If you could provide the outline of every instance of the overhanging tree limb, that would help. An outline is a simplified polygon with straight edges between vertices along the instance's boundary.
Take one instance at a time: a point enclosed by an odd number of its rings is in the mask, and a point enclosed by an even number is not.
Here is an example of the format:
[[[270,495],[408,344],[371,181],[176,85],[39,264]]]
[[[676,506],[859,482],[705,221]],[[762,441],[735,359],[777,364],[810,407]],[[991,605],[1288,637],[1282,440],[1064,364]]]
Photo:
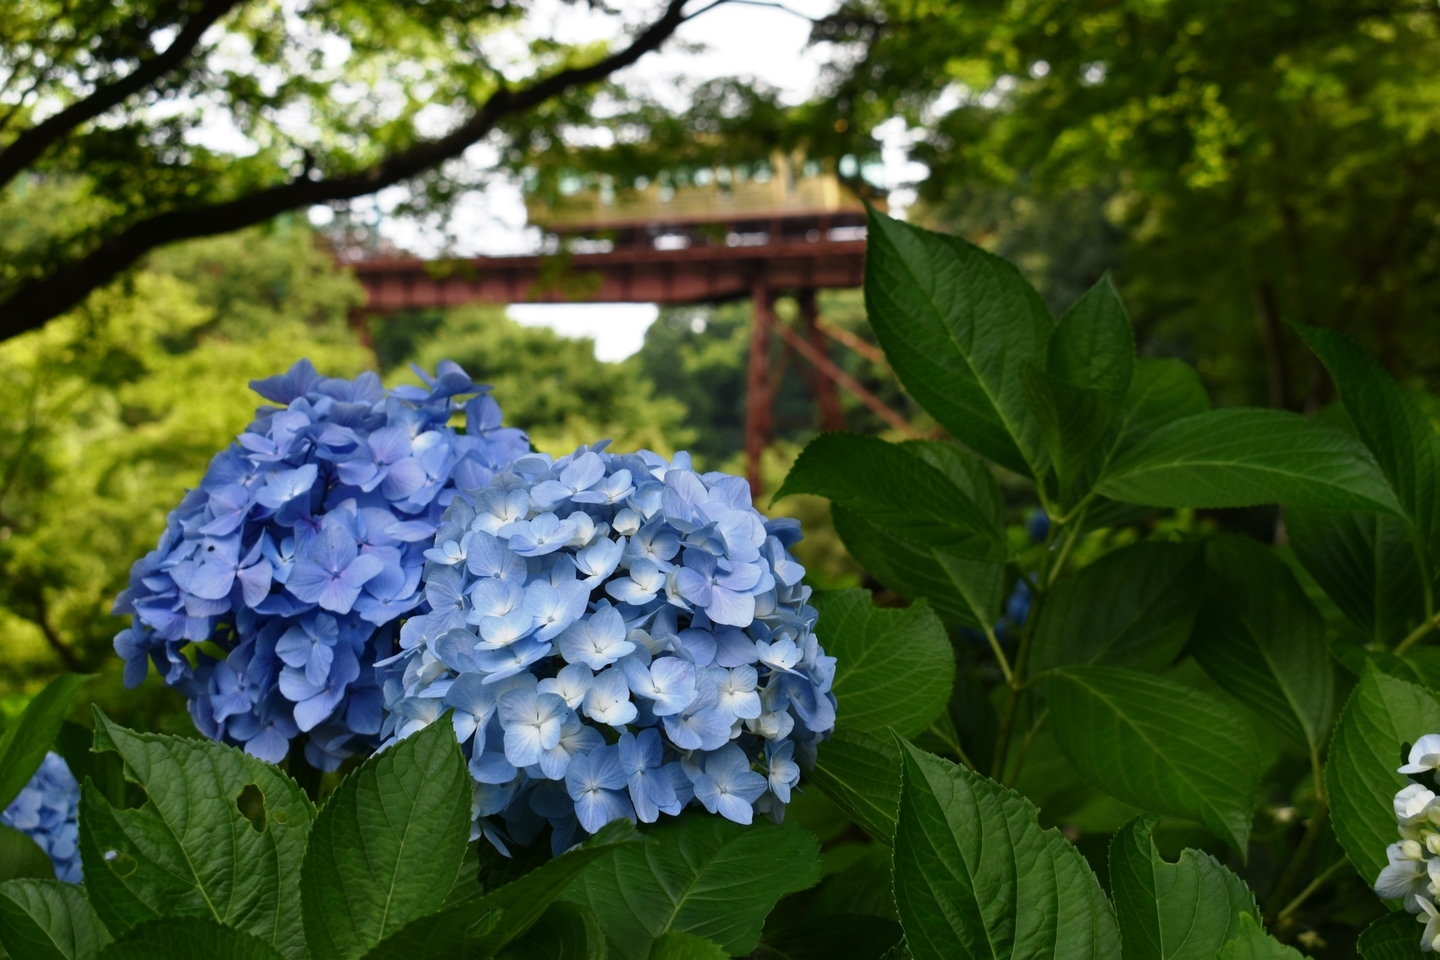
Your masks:
[[[51,146],[82,124],[99,116],[163,78],[191,56],[206,30],[237,5],[241,0],[207,0],[198,12],[189,19],[170,45],[161,53],[142,61],[129,73],[97,88],[88,95],[21,134],[0,153],[0,187],[5,186],[36,160]]]
[[[494,130],[503,119],[535,107],[574,88],[603,80],[661,46],[687,18],[682,12],[686,0],[669,0],[663,15],[639,33],[627,47],[588,66],[566,69],[518,89],[502,88],[483,103],[464,123],[448,134],[390,154],[365,169],[346,176],[317,179],[297,179],[224,202],[163,212],[136,222],[76,260],[19,286],[12,295],[0,303],[0,339],[7,339],[36,328],[81,303],[93,291],[105,285],[150,250],[174,242],[226,233],[268,221],[280,213],[321,203],[354,199],[412,178],[456,156]]]

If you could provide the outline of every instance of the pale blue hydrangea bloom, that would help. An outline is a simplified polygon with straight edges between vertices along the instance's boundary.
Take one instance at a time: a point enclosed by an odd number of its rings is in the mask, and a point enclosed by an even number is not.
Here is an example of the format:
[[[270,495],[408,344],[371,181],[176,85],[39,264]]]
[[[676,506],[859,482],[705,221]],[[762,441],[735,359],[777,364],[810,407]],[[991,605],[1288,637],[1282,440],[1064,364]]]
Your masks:
[[[304,359],[286,374],[250,383],[257,393],[278,406],[264,406],[234,444],[214,458],[201,484],[171,513],[157,549],[135,564],[114,612],[133,614],[133,624],[114,638],[130,687],[142,682],[152,661],[167,683],[185,692],[195,724],[204,734],[274,763],[286,758],[292,738],[305,734],[305,757],[316,767],[331,771],[354,751],[377,746],[383,717],[374,660],[390,654],[402,616],[432,613],[435,597],[420,587],[426,550],[457,488],[486,488],[497,470],[530,449],[523,432],[502,427],[499,406],[459,366],[445,361],[425,386],[385,390],[373,372],[348,380],[324,378]],[[449,425],[454,413],[466,417],[463,434]]]
[[[529,843],[548,822],[557,852],[619,817],[649,823],[692,804],[744,824],[760,811],[780,821],[805,762],[835,725],[834,659],[826,656],[814,633],[816,618],[800,566],[786,549],[801,538],[798,522],[767,519],[753,508],[745,480],[720,473],[697,474],[684,453],[669,461],[653,453],[611,454],[598,444],[558,459],[536,454],[520,458],[473,495],[456,496],[425,555],[424,586],[431,610],[405,620],[385,684],[387,737],[401,739],[437,718],[447,706],[476,783],[476,829],[503,851],[507,842]]]
[[[15,799],[0,815],[0,822],[30,837],[51,859],[58,879],[71,883],[80,883],[82,878],[81,860],[78,848],[77,816],[80,792],[78,784],[63,758],[49,751],[37,771]]]

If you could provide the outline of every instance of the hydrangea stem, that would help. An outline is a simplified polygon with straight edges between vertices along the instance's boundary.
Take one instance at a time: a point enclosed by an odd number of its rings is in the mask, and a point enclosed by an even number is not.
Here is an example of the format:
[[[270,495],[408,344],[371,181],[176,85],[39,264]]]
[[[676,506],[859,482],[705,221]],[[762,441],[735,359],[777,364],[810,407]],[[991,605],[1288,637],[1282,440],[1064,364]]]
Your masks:
[[[951,737],[948,732],[938,722],[932,724],[926,731],[933,734],[952,750],[964,765],[973,772],[979,772],[959,741],[957,737]]]
[[[1033,593],[1031,605],[1022,628],[1013,669],[1005,671],[1008,690],[993,758],[991,778],[998,781],[1003,777],[1020,694],[1026,685],[1025,680],[1028,657],[1035,626],[1046,591],[1051,583],[1049,558],[1055,543],[1059,525],[1052,523],[1046,537],[1044,548],[1045,560],[1031,585]],[[1002,657],[1002,672],[1006,664]],[[1042,491],[1041,500],[1045,502]]]
[[[1393,653],[1398,656],[1405,652],[1440,626],[1440,614],[1427,619],[1408,635],[1394,648]]]
[[[1036,718],[1022,743],[1015,765],[1005,780],[1005,786],[1013,788],[1024,766],[1034,742],[1048,717],[1048,708],[1046,706]]]
[[[1288,904],[1280,911],[1276,918],[1277,922],[1282,924],[1302,906],[1310,897],[1327,883],[1349,862],[1343,858],[1328,868],[1318,876]]]
[[[1270,898],[1271,909],[1286,900],[1323,834],[1328,818],[1328,807],[1322,795],[1317,801],[1319,807],[1310,820],[1306,830],[1282,876]],[[1292,913],[1332,875],[1336,868],[1332,867],[1322,873],[1298,896],[1275,914],[1277,921]],[[1342,858],[1341,863],[1347,862]]]
[[[1073,517],[1073,525],[1070,517],[1063,518],[1056,523],[1070,527],[1069,531],[1060,553],[1050,570],[1046,585],[1047,589],[1053,586],[1063,570],[1064,566],[1073,547],[1081,535],[1083,522],[1088,508],[1088,501],[1077,510]]]
[[[984,632],[991,649],[996,658],[1007,686],[1013,686],[1015,682],[1013,672],[1007,657],[996,636],[993,629],[990,625],[984,624]]]

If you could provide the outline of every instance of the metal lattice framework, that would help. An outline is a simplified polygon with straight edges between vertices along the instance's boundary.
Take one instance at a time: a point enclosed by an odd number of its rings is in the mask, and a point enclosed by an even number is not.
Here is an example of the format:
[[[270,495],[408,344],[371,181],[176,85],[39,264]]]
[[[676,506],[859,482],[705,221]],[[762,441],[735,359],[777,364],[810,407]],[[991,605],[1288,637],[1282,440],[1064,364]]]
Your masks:
[[[767,217],[752,211],[716,218],[717,211],[664,221],[610,217],[600,222],[556,224],[555,252],[541,255],[433,261],[404,257],[361,257],[348,263],[367,292],[366,314],[384,314],[476,303],[507,304],[520,302],[637,302],[676,305],[751,299],[754,308],[748,365],[745,442],[748,481],[757,498],[761,488],[761,456],[773,438],[773,402],[784,368],[772,363],[772,338],[778,337],[783,349],[808,361],[810,382],[824,430],[845,428],[836,388],[838,384],[902,433],[917,435],[907,421],[834,363],[827,352],[827,337],[882,364],[884,357],[867,342],[823,323],[817,309],[816,290],[861,287],[864,274],[864,213],[856,209],[796,209],[793,205]],[[793,294],[800,307],[800,329],[781,323],[773,308],[777,297]]]

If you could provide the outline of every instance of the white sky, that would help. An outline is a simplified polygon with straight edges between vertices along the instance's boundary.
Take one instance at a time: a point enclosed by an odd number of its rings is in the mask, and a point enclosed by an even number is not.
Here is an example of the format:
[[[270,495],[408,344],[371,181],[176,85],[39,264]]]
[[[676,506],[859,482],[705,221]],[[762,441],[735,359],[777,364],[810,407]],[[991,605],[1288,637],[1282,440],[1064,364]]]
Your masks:
[[[777,87],[788,102],[799,102],[814,92],[824,52],[805,49],[811,23],[806,19],[778,9],[736,4],[721,6],[684,25],[674,39],[621,75],[622,80],[643,85],[662,98],[681,76],[691,83],[721,76],[748,76]],[[615,362],[639,350],[646,330],[659,313],[652,304],[512,304],[508,314],[523,324],[548,326],[565,336],[593,336],[598,359]],[[453,252],[461,254],[512,254],[533,250],[537,234],[526,229],[526,216],[520,188],[513,182],[495,182],[482,192],[469,195],[458,204],[452,224],[460,239]],[[587,11],[583,5],[554,3],[540,7],[529,29],[568,42],[617,37],[615,20]],[[439,235],[414,222],[381,219],[381,233],[405,249],[424,255],[437,252],[441,242]],[[885,178],[893,185],[915,175],[904,165],[903,123],[886,137]],[[834,10],[838,0],[792,0],[788,6],[808,16],[819,17]],[[620,5],[631,22],[639,22],[660,6],[653,0],[629,0]],[[704,44],[702,53],[686,51],[685,46]],[[904,202],[904,191],[895,192],[891,202]],[[472,158],[484,163],[484,146]]]

